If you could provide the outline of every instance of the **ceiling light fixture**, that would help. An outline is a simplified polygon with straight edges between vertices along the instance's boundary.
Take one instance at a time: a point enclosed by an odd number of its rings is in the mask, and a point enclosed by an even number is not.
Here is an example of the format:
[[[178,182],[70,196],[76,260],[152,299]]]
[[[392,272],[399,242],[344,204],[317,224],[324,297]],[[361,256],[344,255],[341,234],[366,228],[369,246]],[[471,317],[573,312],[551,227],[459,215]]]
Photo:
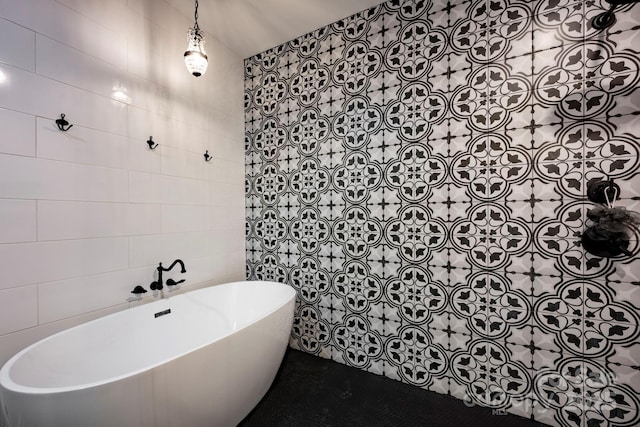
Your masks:
[[[204,49],[204,32],[199,28],[198,21],[198,0],[195,0],[195,23],[194,27],[190,28],[187,34],[188,36],[188,47],[184,54],[184,58],[187,69],[194,77],[199,77],[205,73],[208,65],[208,58]]]

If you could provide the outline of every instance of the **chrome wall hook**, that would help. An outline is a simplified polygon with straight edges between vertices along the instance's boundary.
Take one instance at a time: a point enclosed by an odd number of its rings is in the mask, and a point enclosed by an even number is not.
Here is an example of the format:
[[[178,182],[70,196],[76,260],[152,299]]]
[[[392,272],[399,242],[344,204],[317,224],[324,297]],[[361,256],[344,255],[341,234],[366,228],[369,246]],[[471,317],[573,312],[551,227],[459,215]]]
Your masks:
[[[158,147],[158,144],[156,143],[152,140],[152,136],[150,136],[148,140],[146,142],[151,150],[153,150]]]
[[[60,118],[55,121],[55,122],[57,126],[60,131],[67,131],[73,127],[73,125],[68,122],[65,118],[65,114],[63,112],[60,116]]]
[[[208,154],[208,150],[206,150],[204,156],[203,156],[206,162],[212,161],[211,160],[212,158],[213,157]]]

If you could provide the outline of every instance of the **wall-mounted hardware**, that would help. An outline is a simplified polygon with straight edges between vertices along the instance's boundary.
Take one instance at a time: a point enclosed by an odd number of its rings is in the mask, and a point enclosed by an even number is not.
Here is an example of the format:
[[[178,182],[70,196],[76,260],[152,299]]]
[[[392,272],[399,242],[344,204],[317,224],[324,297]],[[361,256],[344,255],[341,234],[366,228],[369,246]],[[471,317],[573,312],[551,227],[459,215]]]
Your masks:
[[[167,268],[163,267],[161,262],[156,269],[158,272],[158,280],[151,283],[150,286],[151,290],[161,290],[164,288],[163,279],[163,272],[172,270],[178,263],[181,267],[181,273],[186,273],[186,269],[184,264],[182,260],[177,259]],[[183,280],[177,282],[172,279],[168,279],[166,285],[169,286],[174,286],[185,281]]]
[[[73,125],[68,122],[65,118],[65,114],[63,112],[60,116],[60,118],[55,121],[55,122],[57,126],[60,131],[67,131],[73,127]]]
[[[606,0],[610,5],[609,10],[600,14],[596,16],[592,19],[591,24],[593,28],[598,30],[602,30],[611,26],[616,22],[615,13],[616,9],[620,6],[637,3],[640,2],[640,0]]]
[[[209,156],[208,150],[206,150],[204,156],[203,156],[206,162],[212,161],[210,160],[213,158],[210,154]]]
[[[166,285],[169,287],[175,286],[180,284],[181,283],[185,282],[185,279],[184,279],[177,281],[174,280],[170,278],[168,280],[167,278]]]
[[[130,292],[133,294],[138,295],[148,292],[142,286],[138,285]]]
[[[619,199],[620,187],[611,179],[603,179],[597,178],[589,181],[587,188],[587,195],[590,201],[600,204],[587,211],[587,217],[592,223],[584,232],[581,237],[582,245],[587,252],[599,257],[611,258],[622,255],[633,256],[632,252],[628,249],[631,241],[630,237],[636,229],[636,225],[640,223],[640,215],[634,212],[628,211],[623,207],[616,207],[615,202]]]
[[[158,144],[153,141],[152,136],[150,136],[148,140],[146,142],[151,150],[153,150],[158,147]]]

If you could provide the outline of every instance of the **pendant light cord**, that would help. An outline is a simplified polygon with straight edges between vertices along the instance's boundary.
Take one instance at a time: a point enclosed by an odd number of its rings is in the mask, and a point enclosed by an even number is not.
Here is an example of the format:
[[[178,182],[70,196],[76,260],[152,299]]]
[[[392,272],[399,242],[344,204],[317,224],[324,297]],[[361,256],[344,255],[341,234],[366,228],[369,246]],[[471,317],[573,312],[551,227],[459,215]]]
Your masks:
[[[198,0],[195,0],[195,15],[194,13],[195,19],[195,24],[194,29],[195,27],[198,31],[199,30],[198,19]]]

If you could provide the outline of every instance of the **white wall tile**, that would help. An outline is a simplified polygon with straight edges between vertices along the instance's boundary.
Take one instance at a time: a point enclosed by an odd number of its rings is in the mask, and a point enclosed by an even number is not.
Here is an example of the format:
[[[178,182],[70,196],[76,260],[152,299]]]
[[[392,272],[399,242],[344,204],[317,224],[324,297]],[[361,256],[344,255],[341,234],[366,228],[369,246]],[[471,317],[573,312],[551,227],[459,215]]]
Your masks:
[[[127,146],[128,153],[128,159],[127,163],[130,170],[135,171],[147,172],[159,174],[161,169],[161,150],[151,150],[146,142],[149,138],[148,137],[138,139],[128,138],[129,142]]]
[[[167,175],[198,179],[204,179],[207,177],[210,164],[203,158],[204,152],[200,153],[196,153],[167,146],[163,147],[161,169],[163,174]]]
[[[0,61],[32,72],[35,68],[35,33],[10,21],[4,19],[0,19]]]
[[[171,276],[175,280],[186,279],[182,287],[197,287],[202,283],[210,281],[215,277],[220,277],[224,275],[221,271],[217,271],[215,267],[216,263],[216,257],[207,257],[190,259],[184,262],[187,272],[184,274],[179,273],[179,270],[170,272]]]
[[[211,230],[215,231],[220,230],[227,230],[232,229],[236,230],[240,229],[244,230],[246,218],[243,210],[236,207],[232,208],[223,205],[219,206],[210,206],[209,216],[211,224]]]
[[[136,24],[130,31],[127,49],[127,54],[128,72],[146,79],[152,79],[153,75],[158,74],[158,67],[161,63],[161,35],[162,31],[158,26],[153,24],[150,20],[140,15],[135,20]]]
[[[53,200],[115,201],[128,201],[127,171],[62,162],[7,155],[0,155],[0,198],[46,199]]]
[[[94,21],[57,2],[49,0],[0,0],[0,16],[56,40],[102,59],[120,68],[126,69],[126,38],[122,33],[110,30],[98,24]]]
[[[229,174],[229,166],[228,162],[218,157],[214,153],[213,158],[209,163],[209,167],[207,168],[208,178],[211,182],[223,183],[227,182]]]
[[[210,207],[205,206],[162,205],[162,232],[167,233],[197,231],[208,231],[211,226]]]
[[[184,106],[176,102],[171,107],[164,110],[154,105],[151,109],[143,108],[137,105],[130,106],[128,110],[128,136],[133,139],[146,141],[149,136],[153,136],[153,140],[159,144],[162,153],[164,148],[169,147],[190,151],[198,154],[203,153],[206,148],[208,136],[205,132],[206,127],[204,122],[207,118],[209,113],[206,109],[201,111],[193,111],[191,104]],[[166,94],[147,94],[153,104],[157,104]],[[178,119],[181,114],[185,116],[183,120]]]
[[[0,138],[0,152],[4,153],[28,156],[35,156],[36,144],[35,117],[30,115],[4,109],[0,109],[0,129],[2,129],[2,138]]]
[[[209,182],[209,195],[212,206],[223,206],[240,208],[244,208],[244,185],[227,184],[218,182]]]
[[[245,166],[244,162],[232,161],[219,157],[214,157],[210,164],[212,165],[208,169],[209,174],[208,175],[210,181],[217,183],[241,185],[244,185],[245,177]]]
[[[165,113],[156,113],[132,105],[128,109],[128,126],[127,133],[128,137],[135,140],[144,141],[148,140],[149,136],[152,136],[154,141],[160,146],[154,151],[161,153],[164,145],[171,145],[175,135],[173,128],[170,125],[170,117]]]
[[[131,202],[144,203],[181,204],[188,205],[204,205],[208,204],[208,182],[203,180],[199,180],[138,172],[130,172],[130,182],[129,186]]]
[[[36,326],[38,322],[38,298],[36,286],[28,286],[4,290],[0,290],[0,335],[31,327]]]
[[[3,279],[0,283],[0,289],[8,288],[99,273],[124,269],[128,267],[128,253],[127,238],[117,238],[72,240],[30,243],[8,244],[0,245],[0,266],[4,272]]]
[[[128,16],[127,0],[55,0],[58,2],[111,30],[121,33],[123,32],[123,27],[127,24]]]
[[[140,285],[147,289],[149,284],[153,281],[154,268],[142,268],[125,270],[59,281],[45,283],[38,285],[40,303],[39,304],[39,323],[46,323],[125,303],[132,297],[131,291],[136,285]]]
[[[78,202],[55,201],[38,201],[38,241],[105,237],[122,236],[127,234],[127,204],[117,203]]]
[[[121,236],[129,235],[152,234],[161,232],[161,205],[155,205],[117,203],[78,202],[38,201],[38,241]]]
[[[83,126],[119,134],[125,136],[127,130],[126,119],[126,105],[99,95],[12,67],[0,67],[7,77],[7,81],[0,92],[0,108],[6,108],[50,119],[51,128],[56,129],[55,120],[63,113],[71,124]]]
[[[30,200],[0,200],[0,243],[10,243],[34,241],[36,238],[36,201]]]
[[[244,162],[228,161],[228,168],[227,183],[238,186],[244,186],[245,180],[245,166]]]
[[[127,215],[126,217],[127,235],[153,234],[159,234],[162,230],[162,211],[160,205],[146,204],[131,204],[127,204]]]
[[[162,203],[163,194],[162,179],[161,175],[142,172],[130,171],[129,174],[129,201],[136,203]]]
[[[227,268],[228,272],[227,281],[241,281],[246,279],[246,254],[244,250],[234,251],[229,253],[227,257]]]
[[[166,204],[205,205],[209,205],[208,182],[204,180],[198,180],[178,177],[164,176],[162,182],[164,190],[163,191],[162,203]]]
[[[129,156],[128,139],[124,136],[106,132],[98,131],[80,126],[74,126],[70,132],[60,132],[57,128],[53,129],[49,119],[37,118],[37,157],[113,168],[122,169],[127,169]]]
[[[133,236],[129,238],[130,255],[129,262],[130,266],[134,267],[157,264],[158,262],[169,263],[175,259],[179,258],[186,262],[192,258],[200,258],[208,255],[208,234],[204,232],[190,232],[188,233],[180,233],[160,234],[144,236]]]
[[[125,87],[129,86],[126,71],[118,68],[100,59],[56,41],[48,37],[38,34],[36,40],[37,73],[63,83],[101,95],[108,98],[112,97],[114,88],[118,83]]]
[[[225,253],[229,253],[237,251],[245,251],[245,234],[244,223],[241,227],[221,229],[219,230],[215,230],[209,233],[210,238],[209,239],[210,250],[214,253],[219,253],[216,251],[221,250]]]

